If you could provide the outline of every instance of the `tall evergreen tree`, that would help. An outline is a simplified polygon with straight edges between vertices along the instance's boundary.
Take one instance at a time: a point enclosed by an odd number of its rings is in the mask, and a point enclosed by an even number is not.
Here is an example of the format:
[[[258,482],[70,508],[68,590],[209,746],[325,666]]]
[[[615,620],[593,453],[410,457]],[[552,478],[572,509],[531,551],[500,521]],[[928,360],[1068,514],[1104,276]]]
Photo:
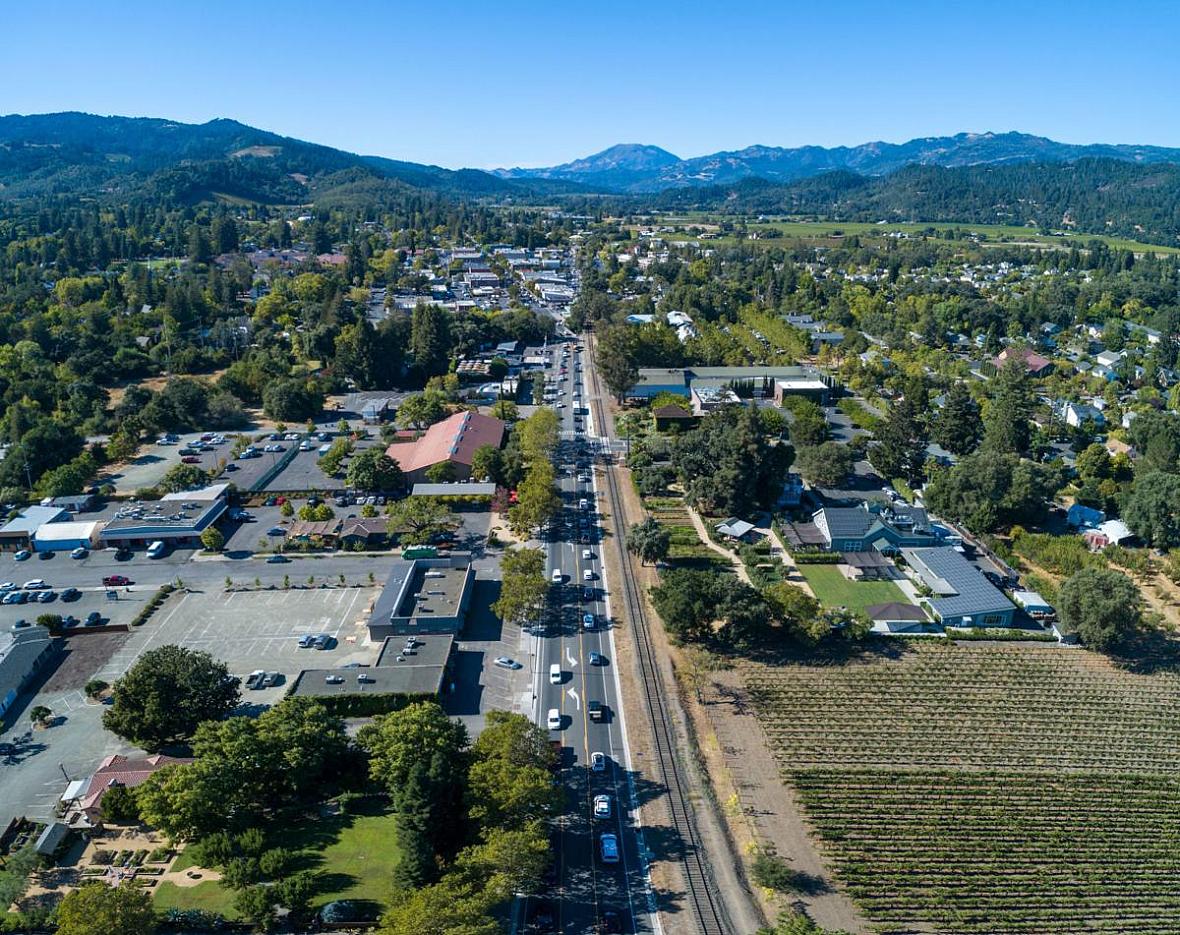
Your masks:
[[[947,451],[959,456],[970,454],[978,445],[982,437],[982,426],[979,406],[972,397],[964,383],[955,382],[947,392],[943,407],[934,417],[931,428],[931,436],[936,443]]]
[[[430,377],[447,373],[449,346],[447,311],[436,305],[422,304],[418,305],[413,312],[411,324],[410,350],[413,356],[415,368],[423,382]]]
[[[892,407],[874,432],[874,443],[869,450],[869,461],[885,480],[900,478],[911,483],[921,480],[926,456],[927,430],[915,396],[908,395]]]
[[[1020,454],[1026,453],[1030,445],[1031,437],[1029,422],[1033,406],[1033,401],[1029,378],[1024,362],[1019,359],[1008,360],[992,381],[991,390],[991,400],[984,418],[984,445],[993,451]]]

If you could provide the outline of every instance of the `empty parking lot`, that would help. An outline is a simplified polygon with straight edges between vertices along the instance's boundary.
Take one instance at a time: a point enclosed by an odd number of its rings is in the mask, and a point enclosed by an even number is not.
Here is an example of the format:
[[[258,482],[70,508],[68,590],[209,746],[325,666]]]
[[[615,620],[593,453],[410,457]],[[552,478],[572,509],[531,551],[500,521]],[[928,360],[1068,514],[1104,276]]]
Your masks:
[[[371,662],[377,648],[366,644],[367,629],[360,621],[377,592],[373,587],[323,589],[187,593],[171,598],[146,628],[139,630],[115,653],[101,677],[112,682],[146,650],[169,644],[204,651],[225,662],[233,674],[243,677],[258,668],[281,672],[288,682],[302,668],[338,666],[347,662]],[[333,637],[332,648],[322,651],[298,648],[299,636],[322,633]],[[282,686],[252,694],[252,699],[270,702],[286,688]]]

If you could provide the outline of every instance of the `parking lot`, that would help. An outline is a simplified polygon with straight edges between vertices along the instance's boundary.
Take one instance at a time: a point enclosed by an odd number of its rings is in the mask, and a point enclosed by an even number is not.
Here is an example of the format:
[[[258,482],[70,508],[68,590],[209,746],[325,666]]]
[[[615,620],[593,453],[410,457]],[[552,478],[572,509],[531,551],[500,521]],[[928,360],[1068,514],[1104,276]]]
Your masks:
[[[378,592],[374,587],[322,589],[188,593],[172,597],[145,628],[134,631],[132,638],[116,651],[98,677],[113,683],[145,651],[168,643],[203,651],[226,663],[232,673],[245,679],[255,669],[281,672],[285,679],[273,688],[246,692],[246,701],[271,704],[281,699],[290,680],[303,668],[338,666],[350,662],[373,662],[378,647],[366,645],[367,628],[358,623]],[[300,649],[297,642],[301,635],[325,633],[333,638],[329,650]]]
[[[271,491],[320,491],[341,489],[345,487],[344,472],[348,462],[347,458],[339,476],[331,477],[325,474],[318,465],[320,455],[317,449],[326,442],[316,441],[317,448],[311,451],[299,451],[292,460],[264,489]],[[354,454],[374,445],[384,445],[378,436],[354,442]],[[291,445],[289,441],[283,445]]]

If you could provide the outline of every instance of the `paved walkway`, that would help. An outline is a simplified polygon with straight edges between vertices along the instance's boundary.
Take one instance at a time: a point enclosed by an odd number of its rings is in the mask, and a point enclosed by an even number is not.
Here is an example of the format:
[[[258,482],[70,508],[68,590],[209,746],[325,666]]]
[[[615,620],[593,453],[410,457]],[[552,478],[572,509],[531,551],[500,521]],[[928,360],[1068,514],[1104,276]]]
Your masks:
[[[685,508],[688,513],[702,543],[717,553],[723,556],[729,561],[736,571],[738,578],[747,584],[752,584],[747,570],[740,557],[719,545],[711,539],[702,519],[695,509],[686,503]]]
[[[781,539],[773,529],[770,514],[763,514],[758,518],[759,524],[755,530],[768,538],[774,548],[778,549],[782,561],[786,569],[784,577],[790,583],[798,587],[814,599],[815,595],[808,581],[802,574],[790,555]]]

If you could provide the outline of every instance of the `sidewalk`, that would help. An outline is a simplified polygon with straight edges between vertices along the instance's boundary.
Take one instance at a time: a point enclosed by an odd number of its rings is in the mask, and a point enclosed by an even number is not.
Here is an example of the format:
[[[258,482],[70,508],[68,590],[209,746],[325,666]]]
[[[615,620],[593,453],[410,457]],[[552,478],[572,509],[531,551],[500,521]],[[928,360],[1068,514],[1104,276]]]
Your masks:
[[[758,519],[760,523],[766,523],[756,527],[756,531],[765,536],[771,543],[773,547],[778,549],[782,561],[786,569],[784,576],[786,580],[814,598],[815,595],[809,583],[802,574],[769,521],[769,514],[761,514]]]

